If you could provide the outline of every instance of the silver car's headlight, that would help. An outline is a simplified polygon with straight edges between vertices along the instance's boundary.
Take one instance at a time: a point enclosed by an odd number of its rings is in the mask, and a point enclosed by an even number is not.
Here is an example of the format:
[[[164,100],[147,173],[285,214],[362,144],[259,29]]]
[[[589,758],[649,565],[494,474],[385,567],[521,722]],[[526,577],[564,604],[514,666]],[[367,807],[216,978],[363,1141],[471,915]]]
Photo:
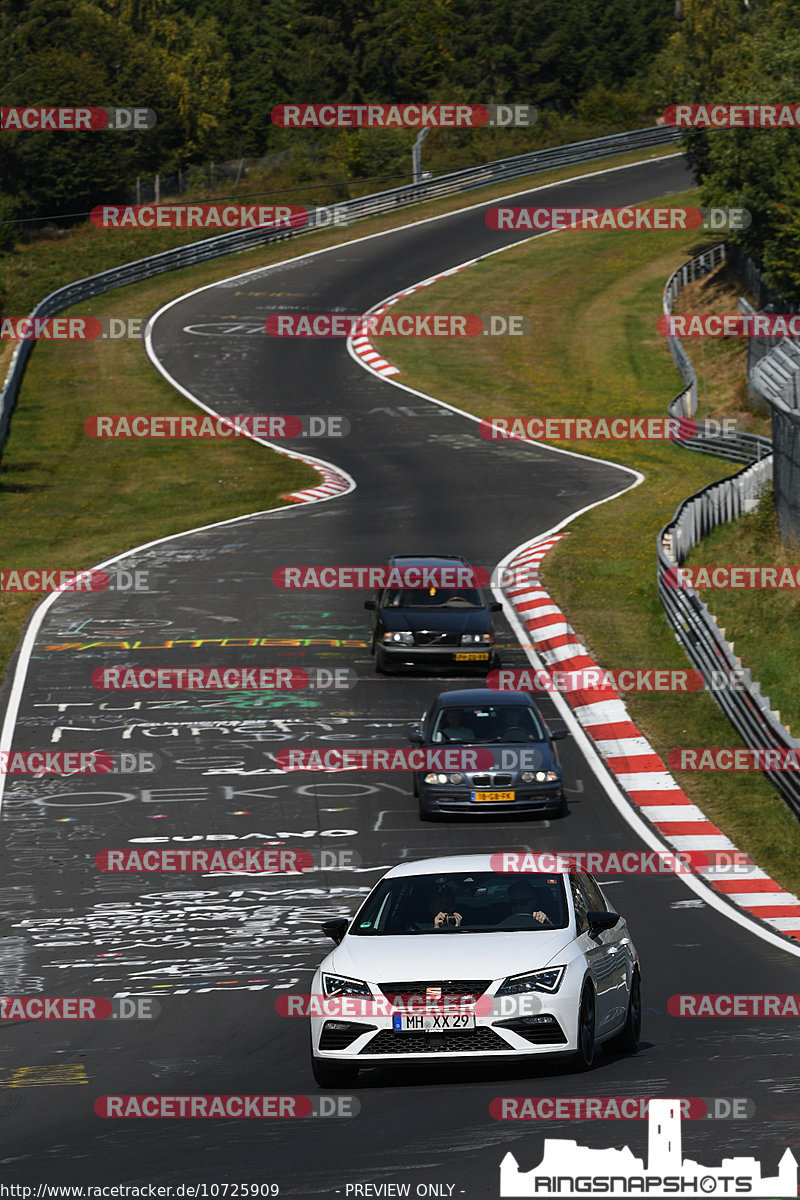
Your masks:
[[[495,995],[507,995],[531,992],[539,992],[554,993],[558,991],[566,970],[566,966],[557,966],[506,978]]]
[[[462,645],[479,644],[486,644],[491,642],[492,638],[490,634],[486,633],[462,633],[460,641]]]
[[[460,773],[455,772],[450,774],[440,773],[429,773],[424,776],[423,781],[426,784],[460,784],[465,782],[464,776]]]
[[[391,631],[383,634],[382,640],[384,644],[406,645],[409,646],[414,645],[414,634],[410,631]]]
[[[332,996],[347,995],[372,995],[371,989],[365,982],[323,973],[322,978],[324,994]]]
[[[547,771],[526,771],[522,772],[520,777],[522,781],[526,783],[537,782],[550,782],[559,780],[559,774],[552,769]]]

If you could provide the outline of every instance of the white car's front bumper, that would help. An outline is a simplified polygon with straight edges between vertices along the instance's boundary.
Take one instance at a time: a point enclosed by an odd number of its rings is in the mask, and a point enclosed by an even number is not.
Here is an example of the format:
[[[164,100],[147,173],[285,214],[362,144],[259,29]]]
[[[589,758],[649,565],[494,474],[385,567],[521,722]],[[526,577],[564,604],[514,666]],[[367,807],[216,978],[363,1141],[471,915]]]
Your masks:
[[[577,986],[569,986],[567,979],[556,994],[530,993],[523,996],[493,997],[503,980],[493,980],[487,992],[493,1011],[481,1013],[481,1007],[488,1008],[486,997],[477,1003],[474,1028],[441,1030],[395,1030],[394,1016],[406,1010],[401,1006],[393,1007],[386,1014],[354,1015],[343,1012],[335,1015],[311,1017],[313,1056],[326,1060],[356,1063],[363,1066],[481,1058],[514,1058],[572,1053],[578,1048],[578,1019],[581,977]],[[378,984],[370,982],[376,1001],[387,1002]],[[414,1011],[418,1013],[436,1013],[436,1007],[426,1009],[420,1001]],[[317,975],[311,988],[314,993],[321,993],[321,979]]]

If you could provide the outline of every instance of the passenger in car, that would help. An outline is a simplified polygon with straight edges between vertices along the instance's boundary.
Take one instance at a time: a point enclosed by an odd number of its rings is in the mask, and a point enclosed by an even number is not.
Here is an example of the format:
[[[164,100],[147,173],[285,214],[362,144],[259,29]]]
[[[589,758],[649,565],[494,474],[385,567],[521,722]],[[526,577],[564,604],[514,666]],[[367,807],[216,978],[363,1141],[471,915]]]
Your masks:
[[[415,923],[417,927],[436,929],[461,926],[462,921],[462,914],[455,911],[455,895],[450,887],[429,893]]]
[[[473,730],[466,726],[462,725],[463,713],[461,709],[453,708],[448,708],[444,710],[443,718],[440,724],[438,737],[433,740],[452,741],[456,742],[473,741],[475,737]]]

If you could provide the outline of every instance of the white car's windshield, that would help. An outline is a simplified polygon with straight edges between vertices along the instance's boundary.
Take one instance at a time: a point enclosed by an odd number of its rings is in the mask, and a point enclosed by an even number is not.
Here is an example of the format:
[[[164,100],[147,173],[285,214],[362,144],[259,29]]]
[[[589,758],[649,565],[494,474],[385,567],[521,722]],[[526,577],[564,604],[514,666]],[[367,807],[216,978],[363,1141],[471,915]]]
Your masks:
[[[540,874],[506,875],[493,872],[462,872],[437,875],[403,876],[383,880],[368,898],[349,930],[350,935],[370,936],[431,934],[437,936],[462,933],[529,932],[565,928],[568,923],[568,910],[561,876]]]

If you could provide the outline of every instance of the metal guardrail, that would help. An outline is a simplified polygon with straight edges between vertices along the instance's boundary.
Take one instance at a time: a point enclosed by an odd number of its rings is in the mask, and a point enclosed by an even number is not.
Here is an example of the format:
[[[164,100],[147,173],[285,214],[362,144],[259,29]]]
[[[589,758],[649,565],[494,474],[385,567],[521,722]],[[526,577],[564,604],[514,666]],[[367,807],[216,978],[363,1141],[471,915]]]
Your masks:
[[[692,663],[701,671],[712,697],[749,747],[782,750],[800,747],[760,689],[748,668],[744,668],[714,617],[692,588],[678,586],[675,568],[684,562],[690,550],[714,528],[754,510],[772,477],[771,439],[735,433],[727,449],[745,455],[752,446],[748,466],[734,475],[703,488],[680,504],[671,521],[660,530],[657,539],[657,575],[659,596],[669,622]],[[719,246],[687,262],[671,276],[664,293],[664,311],[669,314],[676,295],[685,284],[725,261],[725,247]],[[670,338],[672,356],[688,385],[669,405],[670,415],[690,416],[697,408],[697,383],[695,371],[678,338]],[[800,779],[796,772],[763,771],[795,814],[800,819]],[[710,452],[709,443],[716,440],[720,456],[734,458],[724,447],[726,438],[697,438],[678,442],[685,447]]]
[[[567,166],[618,153],[674,143],[681,139],[684,131],[670,126],[655,126],[505,158],[417,184],[405,185],[331,206],[348,223],[369,216],[392,211],[427,200],[463,192],[559,166]],[[330,225],[330,217],[311,209],[308,224],[299,229],[279,230],[264,228],[241,230],[209,238],[151,256],[72,283],[51,293],[36,305],[30,317],[51,317],[78,302],[160,273],[194,265],[243,250],[297,236]],[[0,452],[5,441],[27,362],[35,344],[33,340],[18,342],[0,396]]]
[[[674,440],[684,448],[744,463],[750,463],[772,453],[771,439],[741,431],[712,432],[704,421],[698,424],[696,437]],[[723,242],[685,262],[669,278],[663,292],[662,307],[665,316],[671,315],[676,296],[689,283],[711,272],[726,261],[726,248]],[[667,340],[672,357],[687,385],[669,404],[668,412],[671,417],[694,417],[698,408],[698,383],[695,370],[678,337],[669,336]]]
[[[771,708],[769,698],[761,694],[760,685],[743,665],[706,606],[692,589],[670,586],[677,566],[684,560],[689,549],[716,526],[753,510],[771,477],[771,460],[766,458],[747,467],[736,475],[705,488],[681,503],[670,523],[660,531],[657,541],[658,592],[669,622],[690,659],[704,677],[714,700],[749,747],[783,750],[800,747],[800,743],[781,722],[779,712]],[[800,780],[794,771],[764,771],[767,776],[796,815],[800,819]]]

